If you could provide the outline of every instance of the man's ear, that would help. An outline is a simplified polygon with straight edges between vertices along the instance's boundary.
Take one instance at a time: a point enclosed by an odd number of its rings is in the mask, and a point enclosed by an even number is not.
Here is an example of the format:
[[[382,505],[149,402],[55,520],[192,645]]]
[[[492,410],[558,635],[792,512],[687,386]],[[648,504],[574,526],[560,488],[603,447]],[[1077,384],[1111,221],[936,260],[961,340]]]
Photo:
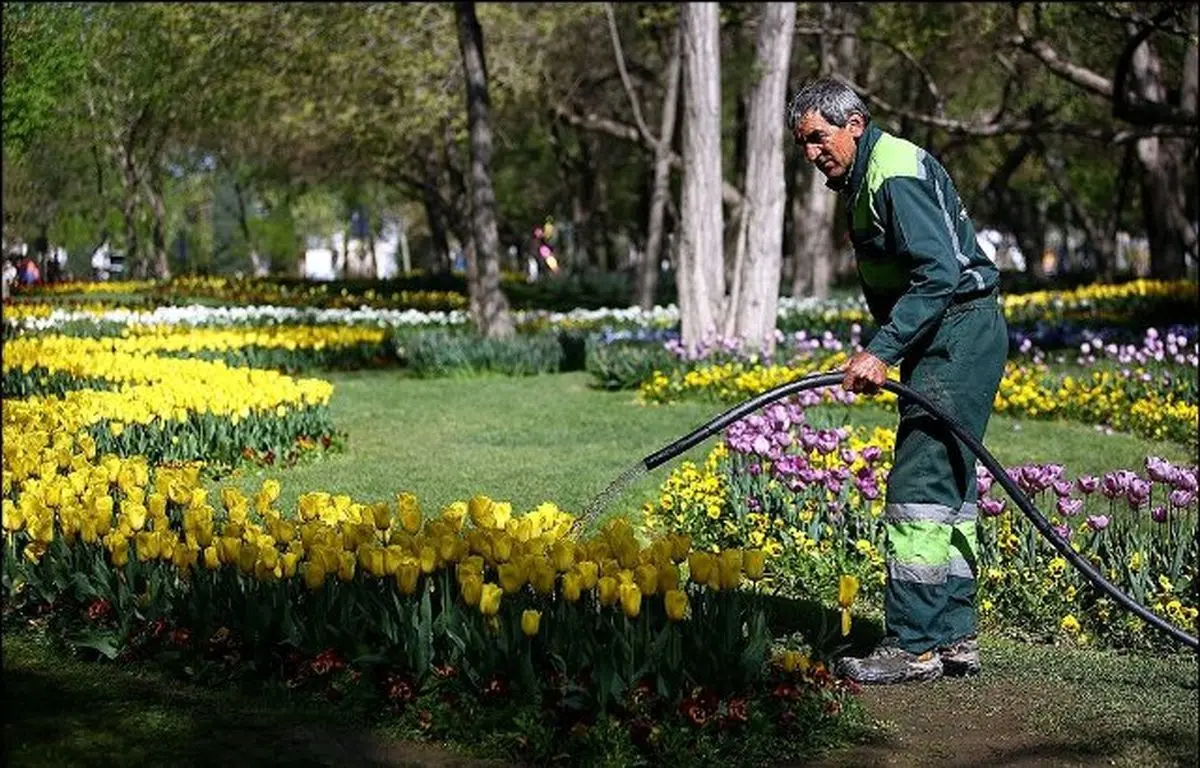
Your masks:
[[[852,113],[847,117],[846,127],[850,132],[854,139],[860,138],[865,132],[865,121],[862,115],[858,113]]]

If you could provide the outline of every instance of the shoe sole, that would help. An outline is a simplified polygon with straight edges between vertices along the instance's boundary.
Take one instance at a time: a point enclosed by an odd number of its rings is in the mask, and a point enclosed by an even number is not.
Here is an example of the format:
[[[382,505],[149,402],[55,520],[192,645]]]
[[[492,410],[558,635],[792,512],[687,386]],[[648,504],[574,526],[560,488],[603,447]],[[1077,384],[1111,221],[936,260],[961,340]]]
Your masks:
[[[916,682],[930,682],[943,676],[944,666],[940,658],[936,658],[931,661],[911,664],[902,669],[894,671],[873,671],[861,668],[857,663],[857,659],[847,659],[838,665],[835,672],[862,685],[883,685]]]
[[[960,677],[973,676],[979,674],[981,670],[981,665],[978,656],[967,656],[950,657],[943,656],[941,660],[943,665],[944,675],[950,677]]]

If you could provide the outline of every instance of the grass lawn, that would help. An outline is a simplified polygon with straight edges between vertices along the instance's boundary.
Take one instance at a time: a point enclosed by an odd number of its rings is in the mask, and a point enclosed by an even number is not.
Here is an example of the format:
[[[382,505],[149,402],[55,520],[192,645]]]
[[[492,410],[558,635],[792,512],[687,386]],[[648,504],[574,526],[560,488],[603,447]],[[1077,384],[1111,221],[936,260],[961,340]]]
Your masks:
[[[622,470],[727,409],[711,403],[687,402],[654,406],[636,405],[633,392],[607,392],[590,388],[590,376],[582,372],[521,378],[511,377],[412,379],[387,370],[321,374],[336,386],[331,406],[335,425],[348,433],[347,451],[290,469],[248,468],[223,481],[251,490],[272,476],[284,485],[279,507],[290,510],[301,493],[314,490],[348,494],[359,502],[389,499],[402,490],[415,491],[427,510],[480,493],[511,502],[518,513],[549,499],[571,512],[578,512]],[[1156,454],[1177,462],[1195,460],[1187,447],[1120,434],[1104,435],[1091,426],[1065,422],[1038,422],[998,416],[991,421],[984,443],[1004,465],[1055,461],[1065,464],[1068,474],[1100,473],[1119,468],[1141,470],[1146,454]],[[685,459],[702,460],[718,438],[713,438],[637,481],[611,504],[614,511],[632,511],[653,497],[672,467]],[[895,426],[895,409],[874,405],[825,407],[809,416],[814,423]]]
[[[651,407],[634,405],[632,393],[593,391],[586,373],[516,378],[413,380],[389,371],[326,374],[336,387],[332,406],[335,425],[348,433],[347,450],[292,469],[246,469],[227,481],[254,489],[268,476],[283,482],[282,509],[292,508],[300,493],[314,489],[347,494],[361,501],[389,499],[399,490],[414,490],[428,509],[481,492],[512,503],[519,512],[548,499],[577,512],[620,471],[725,409],[703,402]],[[419,745],[389,745],[387,725],[325,702],[309,702],[286,694],[199,687],[175,681],[152,667],[88,663],[65,658],[29,632],[4,637],[5,743],[9,765],[326,765],[330,764],[459,765],[449,753],[431,754]],[[1154,658],[1103,652],[1032,648],[990,638],[985,646],[995,662],[978,681],[949,681],[867,700],[872,714],[887,721],[912,711],[949,724],[964,716],[981,735],[1001,727],[1045,735],[1054,761],[1116,755],[1122,764],[1158,766],[1195,764],[1197,718],[1195,657]],[[1060,461],[1071,474],[1140,467],[1147,452],[1181,462],[1193,459],[1188,448],[1121,435],[1103,436],[1089,426],[1023,421],[995,418],[985,441],[1004,464]],[[894,425],[894,412],[874,406],[831,408],[812,418],[839,423],[849,415],[855,423]],[[613,506],[630,511],[652,497],[676,460],[634,484]],[[892,756],[922,747],[908,738],[885,747]],[[688,453],[699,460],[713,444],[711,440]],[[866,765],[860,753],[848,753],[846,765]],[[878,738],[889,744],[886,723]]]

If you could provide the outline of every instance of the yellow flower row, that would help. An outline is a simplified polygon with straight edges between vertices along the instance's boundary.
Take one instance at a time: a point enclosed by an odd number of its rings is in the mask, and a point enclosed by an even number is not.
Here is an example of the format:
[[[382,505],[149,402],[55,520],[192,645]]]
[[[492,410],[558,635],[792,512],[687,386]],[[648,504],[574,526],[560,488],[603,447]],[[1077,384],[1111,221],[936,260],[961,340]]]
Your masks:
[[[1196,298],[1196,286],[1194,281],[1182,280],[1173,281],[1141,279],[1122,284],[1092,284],[1072,290],[1049,290],[1003,296],[1004,309],[1007,316],[1011,317],[1020,311],[1051,309],[1058,311],[1090,307],[1101,301],[1118,301],[1142,298],[1187,300]]]
[[[71,281],[41,284],[34,289],[34,294],[66,295],[71,294],[131,294],[143,292],[155,286],[156,281],[150,280],[129,280],[125,281]]]
[[[101,421],[148,425],[156,420],[184,422],[193,414],[212,414],[229,417],[235,424],[257,412],[283,416],[287,410],[328,404],[334,387],[322,379],[298,379],[270,370],[230,367],[220,361],[183,360],[114,353],[97,350],[93,354],[35,360],[52,371],[63,371],[79,377],[104,378],[124,385],[115,391],[79,390],[66,393],[63,397],[39,396],[6,402],[2,417],[6,443],[32,431],[73,434]],[[5,370],[11,361],[6,353]]]
[[[6,485],[20,483],[18,500],[3,500],[3,527],[7,538],[21,537],[23,556],[37,563],[57,538],[103,546],[114,566],[120,567],[131,560],[172,562],[179,570],[233,568],[262,582],[296,578],[315,591],[331,577],[350,582],[360,570],[372,578],[393,580],[401,594],[415,594],[419,577],[447,569],[454,574],[464,601],[490,616],[496,612],[502,595],[515,595],[527,588],[542,596],[560,589],[569,603],[592,589],[601,605],[619,605],[628,616],[637,617],[643,596],[664,595],[670,618],[683,619],[687,605],[680,568],[686,560],[690,581],[714,591],[736,589],[744,579],[762,579],[766,555],[760,550],[693,551],[689,537],[667,535],[642,546],[627,521],[613,520],[594,536],[580,542],[567,537],[575,518],[549,502],[522,516],[513,516],[511,505],[480,496],[448,505],[427,518],[414,495],[401,492],[393,502],[362,503],[320,492],[302,495],[294,515],[286,516],[273,506],[281,494],[278,482],[267,480],[252,498],[229,486],[220,491],[222,511],[211,504],[196,467],[158,468],[152,477],[145,458],[108,455],[91,464],[86,447],[57,437],[44,445],[56,458],[19,477],[6,477]]]

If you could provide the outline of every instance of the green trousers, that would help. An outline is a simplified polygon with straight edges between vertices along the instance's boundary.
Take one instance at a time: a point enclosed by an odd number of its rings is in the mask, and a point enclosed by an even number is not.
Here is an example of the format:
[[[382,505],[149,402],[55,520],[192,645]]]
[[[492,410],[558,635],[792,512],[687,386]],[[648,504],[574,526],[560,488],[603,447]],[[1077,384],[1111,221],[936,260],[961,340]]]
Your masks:
[[[909,399],[901,398],[894,462],[888,478],[885,505],[887,584],[885,596],[886,641],[917,654],[955,642],[976,632],[977,512],[977,487],[974,455],[940,423]],[[919,392],[982,441],[1003,373],[1008,349],[1007,326],[994,295],[951,306],[936,331],[901,362],[901,381]]]

